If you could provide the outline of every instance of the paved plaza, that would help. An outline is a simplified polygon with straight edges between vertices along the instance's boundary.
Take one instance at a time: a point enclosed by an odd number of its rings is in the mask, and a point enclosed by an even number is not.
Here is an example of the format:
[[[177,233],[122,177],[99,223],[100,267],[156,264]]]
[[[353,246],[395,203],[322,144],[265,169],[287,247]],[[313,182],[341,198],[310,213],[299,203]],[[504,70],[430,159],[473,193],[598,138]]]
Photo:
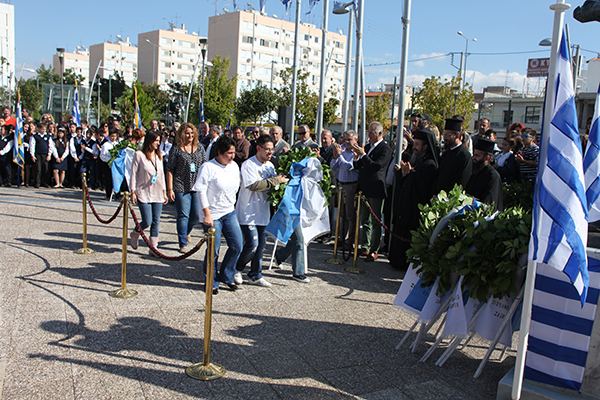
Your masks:
[[[358,262],[367,272],[358,276],[343,271],[352,264],[351,260],[340,266],[324,263],[332,255],[334,246],[314,243],[309,246],[309,284],[293,281],[290,264],[284,263],[282,269],[266,270],[265,277],[274,286],[266,288],[245,284],[235,293],[222,288],[213,299],[212,361],[226,367],[227,374],[216,381],[197,381],[186,376],[185,367],[202,360],[205,305],[201,264],[205,248],[185,261],[171,262],[149,257],[145,244],[127,253],[127,285],[140,293],[129,300],[110,297],[107,292],[120,288],[122,217],[104,226],[88,211],[88,239],[93,255],[78,255],[73,252],[82,247],[81,191],[2,187],[0,191],[0,276],[3,300],[0,336],[0,399],[342,399],[495,399],[498,381],[514,364],[516,352],[510,349],[501,362],[496,351],[479,379],[472,378],[488,346],[484,340],[474,339],[465,350],[457,351],[442,368],[433,365],[447,345],[442,345],[427,362],[418,362],[435,337],[427,335],[424,343],[413,355],[405,344],[399,351],[394,348],[415,320],[391,306],[404,274],[390,267],[383,256],[373,263]],[[161,251],[178,256],[174,204],[164,208],[160,239]],[[104,219],[112,215],[118,203],[103,201],[103,192],[91,192],[92,201]],[[263,264],[267,267],[273,244],[269,243]],[[193,232],[194,244],[201,238],[201,229]]]

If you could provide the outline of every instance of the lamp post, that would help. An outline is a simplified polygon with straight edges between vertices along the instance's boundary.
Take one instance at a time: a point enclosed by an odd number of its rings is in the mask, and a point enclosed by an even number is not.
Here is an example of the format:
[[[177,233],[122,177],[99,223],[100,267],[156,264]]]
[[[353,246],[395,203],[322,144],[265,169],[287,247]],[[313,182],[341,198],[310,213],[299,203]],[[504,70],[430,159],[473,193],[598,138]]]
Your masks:
[[[272,60],[271,63],[271,74],[270,89],[273,90],[274,78],[274,67],[277,62],[276,60]]]
[[[464,61],[461,60],[461,66],[463,70],[463,73],[462,88],[463,90],[466,82],[466,69],[467,63],[468,45],[469,41],[477,42],[476,41],[478,40],[476,38],[472,38],[472,39],[465,36],[462,32],[463,31],[458,31],[457,34],[463,37],[466,41],[466,45],[465,49],[464,58],[463,56]]]
[[[204,104],[204,90],[205,74],[206,60],[207,44],[207,40],[208,39],[204,38],[199,40],[202,47],[201,51],[202,59],[201,81],[200,96],[202,104],[202,107],[200,119],[204,120],[203,119],[204,111],[203,112]],[[199,123],[201,122],[200,120]]]
[[[328,19],[329,1],[323,1],[323,14],[322,37],[321,62],[320,68],[319,97],[318,101],[317,118],[315,129],[316,139],[317,137],[317,143],[321,143],[321,134],[323,127],[323,114],[325,90],[326,72],[325,64],[326,62]]]
[[[153,43],[148,39],[145,41],[153,46],[153,79],[155,84],[157,83],[158,73],[156,66],[156,49],[160,46],[158,45]]]
[[[349,24],[347,34],[346,59],[345,78],[343,105],[343,116],[342,131],[344,132],[348,130],[349,98],[350,77],[351,61],[352,35],[354,19],[354,7],[350,7],[347,3],[342,9],[338,4],[334,3],[334,8],[333,13],[339,15],[349,13]],[[351,5],[354,3],[349,3]]]
[[[454,109],[453,114],[456,115],[456,107],[457,99],[460,89],[461,88],[457,86],[453,86],[452,89],[454,97]]]
[[[188,97],[186,105],[185,115],[184,118],[184,122],[188,123],[189,107],[191,100],[191,96],[194,84],[196,77],[196,72],[198,69],[198,65],[200,61],[200,58],[198,58],[196,63],[190,84],[190,88],[188,92]],[[204,71],[204,64],[205,66],[204,56],[206,52],[207,38],[199,38],[199,45],[202,49],[201,50],[202,59],[203,63],[203,67],[202,74]]]
[[[63,65],[64,59],[64,55],[65,49],[63,48],[57,48],[56,50],[60,65],[60,73],[61,95],[61,113],[60,120],[62,120],[64,113],[64,96],[63,79],[64,69]]]
[[[294,46],[293,71],[292,78],[291,103],[292,126],[290,134],[291,143],[294,143],[294,134],[296,105],[297,89],[297,78],[299,59],[298,61],[299,53],[299,32],[300,26],[301,4],[301,0],[296,0],[296,18],[295,23]]]

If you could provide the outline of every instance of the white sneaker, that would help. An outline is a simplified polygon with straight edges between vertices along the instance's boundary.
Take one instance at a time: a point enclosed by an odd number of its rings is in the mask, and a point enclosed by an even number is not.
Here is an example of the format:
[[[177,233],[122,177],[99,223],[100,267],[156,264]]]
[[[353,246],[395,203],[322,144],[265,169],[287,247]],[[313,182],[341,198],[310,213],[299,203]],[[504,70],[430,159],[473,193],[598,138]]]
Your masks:
[[[235,272],[233,277],[235,284],[239,284],[238,285],[243,283],[242,273],[240,272]]]
[[[264,287],[270,287],[273,285],[267,281],[263,278],[262,278],[255,280],[251,279],[250,278],[249,283],[257,285]]]

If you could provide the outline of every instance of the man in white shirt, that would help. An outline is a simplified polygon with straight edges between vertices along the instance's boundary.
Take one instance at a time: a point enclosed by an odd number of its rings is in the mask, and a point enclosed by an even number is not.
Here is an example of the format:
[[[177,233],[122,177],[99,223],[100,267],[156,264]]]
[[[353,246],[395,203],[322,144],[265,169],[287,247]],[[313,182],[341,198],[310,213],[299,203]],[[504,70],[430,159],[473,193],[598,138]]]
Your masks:
[[[257,140],[257,154],[244,162],[241,168],[241,187],[236,207],[236,211],[244,239],[244,246],[237,263],[234,278],[236,284],[243,283],[242,273],[247,263],[251,261],[251,269],[248,274],[249,282],[265,287],[272,286],[262,277],[262,260],[266,242],[265,229],[270,220],[270,210],[267,193],[271,188],[288,181],[284,175],[276,175],[275,168],[270,161],[274,147],[273,138],[267,135],[261,135]]]
[[[108,140],[101,146],[100,153],[100,158],[104,163],[108,163],[111,158],[110,150],[118,143],[118,132],[112,128],[109,132]],[[105,191],[107,199],[110,199],[113,190],[112,177],[112,173],[110,167],[106,169],[104,177],[105,181],[104,182]]]

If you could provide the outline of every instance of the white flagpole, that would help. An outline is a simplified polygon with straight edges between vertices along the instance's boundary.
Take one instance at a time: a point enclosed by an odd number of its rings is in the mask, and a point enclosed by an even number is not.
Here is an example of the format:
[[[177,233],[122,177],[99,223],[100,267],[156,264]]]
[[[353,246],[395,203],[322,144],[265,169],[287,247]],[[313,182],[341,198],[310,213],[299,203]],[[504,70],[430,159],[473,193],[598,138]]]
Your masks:
[[[554,106],[556,79],[556,75],[559,46],[562,39],[563,26],[564,22],[564,12],[572,6],[565,4],[563,0],[557,0],[557,3],[550,6],[550,9],[555,12],[549,70],[547,82],[543,125],[541,139],[541,149],[547,150],[548,146],[548,139],[550,124]],[[537,266],[537,260],[529,260],[528,266],[520,329],[518,349],[512,390],[512,400],[519,400],[521,396],[525,363],[531,317],[532,302]],[[546,164],[547,152],[542,150],[538,161],[538,165],[542,165]],[[539,173],[536,184],[536,190],[541,185]],[[539,225],[538,221],[534,221],[533,225]],[[534,217],[537,216],[534,209]]]

